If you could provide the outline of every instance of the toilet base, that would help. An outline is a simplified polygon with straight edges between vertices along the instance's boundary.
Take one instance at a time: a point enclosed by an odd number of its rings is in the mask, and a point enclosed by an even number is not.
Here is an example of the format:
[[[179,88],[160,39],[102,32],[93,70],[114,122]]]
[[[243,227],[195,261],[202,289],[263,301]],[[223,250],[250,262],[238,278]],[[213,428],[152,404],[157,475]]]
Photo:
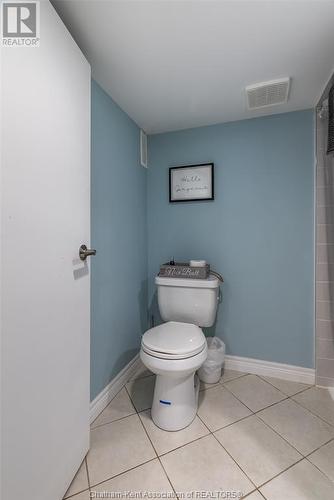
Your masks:
[[[167,431],[176,431],[187,427],[195,418],[198,406],[199,380],[194,372],[183,377],[177,378],[164,375],[157,375],[156,378],[151,415],[153,422],[160,428]]]

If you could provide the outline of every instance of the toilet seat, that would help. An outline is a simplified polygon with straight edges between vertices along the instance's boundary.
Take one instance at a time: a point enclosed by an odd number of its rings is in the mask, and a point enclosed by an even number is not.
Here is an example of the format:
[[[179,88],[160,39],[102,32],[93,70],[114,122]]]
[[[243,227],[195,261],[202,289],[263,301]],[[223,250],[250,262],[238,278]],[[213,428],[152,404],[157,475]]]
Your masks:
[[[186,359],[201,353],[206,346],[206,340],[202,331],[198,326],[191,324],[171,321],[150,329],[143,335],[141,344],[143,351],[152,356],[164,359]]]

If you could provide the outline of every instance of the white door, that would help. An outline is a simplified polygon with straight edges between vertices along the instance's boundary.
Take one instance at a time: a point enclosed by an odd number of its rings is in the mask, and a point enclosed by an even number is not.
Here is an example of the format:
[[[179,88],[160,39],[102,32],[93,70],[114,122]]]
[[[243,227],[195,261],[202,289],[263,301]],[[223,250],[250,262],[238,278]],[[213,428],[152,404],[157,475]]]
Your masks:
[[[89,357],[90,289],[89,259],[84,263],[77,257],[80,244],[90,245],[90,67],[49,2],[44,0],[40,4],[40,47],[2,47],[1,90],[2,161],[1,168],[1,240],[2,416],[2,500],[60,500],[89,448]]]

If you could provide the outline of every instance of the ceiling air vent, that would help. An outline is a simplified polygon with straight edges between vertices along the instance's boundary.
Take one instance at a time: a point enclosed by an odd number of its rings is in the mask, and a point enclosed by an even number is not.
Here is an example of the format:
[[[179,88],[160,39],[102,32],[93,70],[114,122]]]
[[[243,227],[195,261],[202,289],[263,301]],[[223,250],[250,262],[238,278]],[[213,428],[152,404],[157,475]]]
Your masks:
[[[274,105],[281,104],[287,102],[288,98],[290,83],[290,78],[284,78],[280,79],[274,80],[259,83],[251,85],[246,87],[246,91],[249,109],[256,109]]]

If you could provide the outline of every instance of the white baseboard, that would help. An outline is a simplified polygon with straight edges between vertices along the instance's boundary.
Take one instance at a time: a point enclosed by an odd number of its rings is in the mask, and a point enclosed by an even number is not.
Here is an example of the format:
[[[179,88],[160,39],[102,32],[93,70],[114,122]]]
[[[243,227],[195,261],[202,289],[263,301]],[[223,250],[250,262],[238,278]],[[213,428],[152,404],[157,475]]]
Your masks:
[[[313,385],[315,382],[315,370],[308,368],[292,365],[255,359],[251,358],[226,355],[225,360],[225,368],[238,371],[260,375],[274,377],[283,379]]]
[[[136,370],[138,366],[139,354],[137,354],[111,381],[96,397],[90,404],[90,423],[92,423],[97,417],[106,407],[115,396],[122,388],[128,381]]]

